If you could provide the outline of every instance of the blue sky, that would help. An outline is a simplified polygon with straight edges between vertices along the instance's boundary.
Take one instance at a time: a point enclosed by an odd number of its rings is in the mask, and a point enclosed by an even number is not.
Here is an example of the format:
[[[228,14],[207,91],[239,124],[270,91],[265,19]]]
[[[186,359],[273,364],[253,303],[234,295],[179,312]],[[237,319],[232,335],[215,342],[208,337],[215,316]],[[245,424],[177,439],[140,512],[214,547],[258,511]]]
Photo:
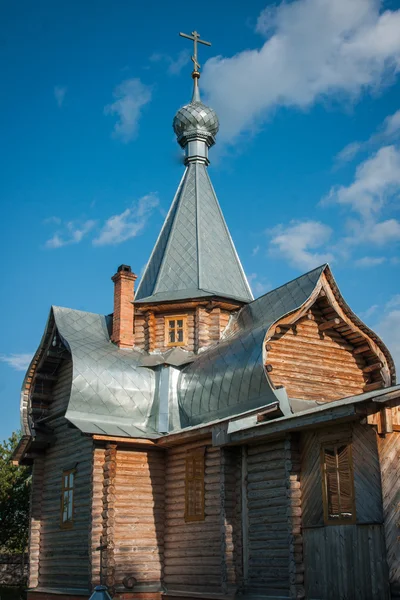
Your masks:
[[[0,439],[19,426],[19,392],[26,363],[38,345],[51,304],[102,313],[112,312],[112,276],[120,263],[129,263],[137,274],[142,272],[184,169],[171,124],[175,111],[191,97],[190,43],[177,35],[197,29],[213,47],[200,49],[202,96],[218,113],[222,127],[211,153],[210,173],[228,225],[256,297],[328,259],[344,297],[365,322],[380,333],[400,363],[399,215],[400,171],[400,1],[363,0],[297,0],[283,4],[254,0],[250,4],[236,0],[201,3],[149,1],[145,3],[118,0],[4,1],[0,9],[0,127],[2,132],[0,193],[2,212],[0,229],[3,332],[0,338]]]

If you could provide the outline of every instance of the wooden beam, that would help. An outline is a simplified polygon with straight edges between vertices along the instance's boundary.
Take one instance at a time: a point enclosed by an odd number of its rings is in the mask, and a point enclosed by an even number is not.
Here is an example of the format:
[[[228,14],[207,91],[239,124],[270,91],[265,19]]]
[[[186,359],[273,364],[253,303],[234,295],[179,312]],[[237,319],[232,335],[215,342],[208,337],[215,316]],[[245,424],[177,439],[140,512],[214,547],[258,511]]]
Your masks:
[[[388,406],[385,406],[381,408],[381,417],[383,424],[384,432],[387,433],[392,433],[393,431],[392,409]]]
[[[34,401],[38,400],[47,402],[51,400],[51,395],[46,393],[43,393],[33,392],[31,396],[31,399]]]
[[[153,440],[138,438],[118,437],[103,435],[98,435],[96,434],[92,436],[94,441],[98,441],[114,443],[121,443],[130,445],[143,446],[157,446],[157,442]]]
[[[365,366],[367,367],[362,368],[364,373],[369,373],[373,372],[382,368],[382,363],[380,362]]]
[[[364,344],[361,346],[354,347],[353,354],[357,355],[366,352],[371,351],[371,349],[369,345],[368,344]]]
[[[284,324],[280,325],[275,328],[274,335],[281,335],[285,333],[290,329],[292,325],[282,325]]]
[[[266,371],[268,372],[272,372],[273,368],[274,367],[270,364],[266,364],[265,367]]]
[[[318,327],[319,331],[323,331],[331,329],[341,324],[341,319],[339,318],[335,318],[321,323],[320,323]]]
[[[268,351],[269,352],[272,348],[272,344],[268,343],[266,343],[265,347],[266,351]]]
[[[383,386],[383,382],[381,381],[377,381],[379,382],[374,382],[366,384],[363,389],[365,393],[366,392],[377,390],[382,388]]]
[[[400,424],[393,424],[392,427],[394,432],[400,432]]]
[[[48,381],[55,381],[58,379],[57,375],[50,374],[44,373],[36,373],[35,378],[36,376],[36,379]]]
[[[267,420],[272,416],[276,416],[277,413],[281,415],[282,413],[279,406],[279,402],[275,402],[265,409],[257,413],[257,423],[263,422]]]

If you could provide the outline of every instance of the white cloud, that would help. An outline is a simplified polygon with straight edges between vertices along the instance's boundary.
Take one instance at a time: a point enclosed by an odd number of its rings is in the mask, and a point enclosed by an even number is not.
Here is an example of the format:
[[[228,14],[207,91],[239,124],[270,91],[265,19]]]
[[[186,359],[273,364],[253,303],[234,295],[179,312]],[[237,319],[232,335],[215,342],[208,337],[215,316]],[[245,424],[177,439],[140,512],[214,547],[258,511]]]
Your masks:
[[[368,320],[376,313],[379,308],[379,305],[377,304],[370,306],[368,309],[361,313],[360,314],[360,318],[363,320]]]
[[[92,230],[96,223],[94,220],[88,220],[81,224],[78,224],[73,221],[67,222],[63,231],[56,232],[50,239],[46,241],[45,246],[52,249],[74,244],[81,242],[84,237]]]
[[[380,14],[382,4],[377,0],[296,0],[289,3],[284,2],[276,7],[268,7],[258,18],[257,31],[268,37],[262,47],[243,51],[230,58],[220,56],[210,59],[205,65],[202,80],[202,86],[208,94],[208,102],[221,115],[221,137],[232,142],[241,132],[252,130],[266,120],[272,109],[278,106],[288,106],[303,109],[326,97],[357,99],[361,92],[371,90],[375,91],[393,77],[400,64],[400,11],[387,10]]]
[[[150,56],[150,62],[164,62],[168,65],[167,70],[168,74],[173,75],[179,75],[183,68],[189,63],[190,59],[190,52],[187,49],[181,50],[175,59],[168,54],[160,53],[155,53]]]
[[[105,115],[118,115],[118,120],[114,127],[113,133],[114,137],[118,138],[125,143],[129,142],[137,136],[138,125],[141,115],[143,107],[150,102],[152,95],[151,87],[144,84],[137,78],[132,78],[124,81],[116,87],[113,93],[115,100],[112,104],[107,105],[104,109]]]
[[[386,144],[397,140],[400,136],[400,109],[393,114],[386,117],[383,123],[377,132],[370,136],[367,140],[362,142],[358,141],[350,143],[341,150],[336,157],[337,166],[343,163],[353,160],[358,153],[362,151],[370,150],[378,145]]]
[[[388,347],[392,354],[398,370],[400,369],[400,309],[393,309],[385,313],[379,322],[375,324],[374,329]]]
[[[324,248],[329,241],[332,233],[331,228],[322,223],[314,221],[308,221],[302,222],[292,221],[288,226],[284,227],[281,225],[271,231],[272,237],[270,241],[270,252],[280,256],[285,259],[293,266],[300,269],[310,270],[325,262],[333,261],[333,254],[324,250]]]
[[[119,214],[111,216],[105,223],[98,236],[93,241],[93,245],[100,246],[105,245],[118,244],[138,235],[144,228],[153,211],[159,204],[159,200],[156,194],[149,194],[141,197],[137,204]]]
[[[382,264],[386,261],[386,257],[373,257],[365,256],[365,257],[358,259],[355,261],[355,265],[359,267],[366,268],[377,266]]]
[[[385,310],[390,310],[394,308],[400,308],[400,294],[396,294],[387,302],[385,306]]]
[[[32,359],[33,354],[25,353],[20,354],[0,355],[0,361],[7,363],[11,367],[15,370],[20,371],[26,371]]]
[[[357,166],[354,181],[348,186],[337,186],[332,188],[324,202],[331,202],[349,206],[353,211],[357,212],[365,218],[369,218],[378,213],[391,197],[400,194],[400,150],[391,145],[382,147],[373,155]]]
[[[55,86],[54,89],[54,96],[58,105],[59,108],[61,108],[64,102],[65,96],[67,91],[67,87],[59,86]]]
[[[260,276],[256,273],[251,273],[247,278],[255,297],[256,298],[266,293],[272,289],[272,287],[265,277]]]
[[[383,306],[373,305],[363,313],[360,316],[380,337],[390,350],[397,367],[398,372],[400,368],[400,294],[396,294]]]

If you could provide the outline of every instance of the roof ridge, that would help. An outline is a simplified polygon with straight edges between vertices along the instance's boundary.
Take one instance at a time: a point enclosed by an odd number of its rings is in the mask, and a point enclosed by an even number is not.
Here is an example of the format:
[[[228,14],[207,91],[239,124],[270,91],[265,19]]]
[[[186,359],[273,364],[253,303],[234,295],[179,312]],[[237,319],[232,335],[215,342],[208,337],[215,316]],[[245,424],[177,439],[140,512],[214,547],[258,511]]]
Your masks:
[[[323,263],[323,264],[303,274],[288,281],[258,297],[253,300],[248,304],[250,305],[267,296],[272,293],[277,291],[298,280],[319,270],[321,275],[328,266],[329,268],[329,263]]]

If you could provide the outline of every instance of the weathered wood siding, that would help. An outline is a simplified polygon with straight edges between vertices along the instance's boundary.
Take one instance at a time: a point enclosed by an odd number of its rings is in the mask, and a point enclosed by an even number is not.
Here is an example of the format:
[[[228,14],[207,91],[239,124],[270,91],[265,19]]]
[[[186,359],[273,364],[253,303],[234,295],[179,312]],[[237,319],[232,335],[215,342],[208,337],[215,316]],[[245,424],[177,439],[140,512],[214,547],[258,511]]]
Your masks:
[[[165,351],[169,349],[165,335],[165,321],[170,315],[171,319],[175,315],[187,315],[187,344],[183,347],[189,351],[197,351],[202,348],[209,346],[218,342],[229,321],[231,313],[230,311],[217,308],[210,309],[203,306],[198,306],[194,309],[178,308],[172,313],[165,312],[155,313],[150,311],[144,314],[136,310],[134,325],[135,346],[146,351]]]
[[[320,459],[320,449],[322,441],[344,438],[351,440],[352,450],[357,523],[383,523],[379,459],[378,455],[376,435],[374,428],[357,423],[353,425],[345,424],[332,429],[303,433],[302,438],[302,457],[301,484],[303,504],[302,515],[303,527],[323,525],[322,485]]]
[[[248,521],[248,558],[247,575],[245,583],[247,591],[268,596],[289,597],[290,589],[290,540],[292,525],[292,519],[297,511],[288,510],[289,504],[289,492],[290,472],[293,466],[291,459],[290,441],[284,439],[268,443],[252,445],[248,447],[247,464],[247,499]],[[300,510],[300,498],[298,498],[298,507]]]
[[[92,513],[91,517],[90,540],[90,567],[92,586],[100,585],[100,553],[97,549],[103,542],[102,538],[103,532],[103,520],[102,516],[103,510],[103,487],[105,455],[105,448],[94,448],[92,455],[92,495],[91,499],[92,505],[91,509]]]
[[[42,501],[44,474],[44,458],[37,458],[34,462],[32,472],[32,478],[30,504],[30,521],[28,549],[29,555],[29,587],[34,588],[38,586],[39,580],[39,565],[40,543],[42,516]]]
[[[341,425],[333,428],[309,432],[302,434],[301,490],[302,494],[302,521],[303,531],[306,598],[313,599],[335,600],[339,598],[350,600],[376,600],[388,598],[386,557],[382,521],[382,502],[379,465],[376,435],[374,428],[358,423]],[[334,525],[324,526],[320,456],[321,443],[337,439],[351,440],[352,450],[356,512],[356,525]]]
[[[133,576],[137,582],[136,587],[142,583],[151,583],[161,585],[164,547],[163,541],[164,531],[164,496],[165,474],[165,452],[152,450],[122,450],[118,448],[116,452],[116,470],[114,484],[115,492],[114,507],[108,519],[112,519],[113,537],[113,547],[115,578],[114,584],[117,588],[121,587],[124,578]]]
[[[242,459],[241,448],[225,448],[221,450],[220,477],[220,487],[221,509],[220,521],[221,539],[221,567],[222,589],[223,593],[234,593],[243,583],[242,538],[242,513],[241,490],[241,465]]]
[[[63,416],[51,422],[56,441],[45,453],[43,471],[43,487],[41,503],[40,549],[38,581],[39,587],[54,588],[70,588],[89,589],[89,544],[92,460],[92,441],[77,430],[70,428]],[[74,524],[72,529],[60,529],[60,519],[62,471],[76,466],[74,500]],[[66,360],[60,368],[59,377],[53,389],[53,404],[59,408],[65,407],[70,388],[72,363]]]
[[[165,499],[164,576],[164,582],[169,592],[173,590],[177,591],[198,592],[221,592],[222,579],[221,574],[221,509],[220,468],[221,458],[219,449],[207,446],[205,453],[205,521],[185,523],[184,515],[185,511],[185,458],[187,451],[207,445],[205,441],[199,441],[173,448],[168,450],[166,473]]]
[[[400,432],[395,432],[378,438],[378,444],[381,469],[381,474],[383,498],[384,525],[387,551],[387,559],[389,567],[389,578],[391,586],[393,598],[400,598]]]
[[[268,343],[267,361],[270,379],[275,386],[282,385],[286,387],[289,397],[308,400],[331,401],[341,398],[362,393],[368,378],[363,372],[365,361],[361,354],[353,354],[354,348],[341,334],[333,329],[320,332],[318,326],[322,321],[322,313],[315,304],[311,309],[310,318],[304,317],[281,335],[275,337]]]
[[[308,528],[303,531],[305,560],[305,578],[306,598],[310,600],[322,599],[327,600],[388,600],[388,587],[387,570],[385,558],[385,544],[382,525],[336,525],[319,528]]]

